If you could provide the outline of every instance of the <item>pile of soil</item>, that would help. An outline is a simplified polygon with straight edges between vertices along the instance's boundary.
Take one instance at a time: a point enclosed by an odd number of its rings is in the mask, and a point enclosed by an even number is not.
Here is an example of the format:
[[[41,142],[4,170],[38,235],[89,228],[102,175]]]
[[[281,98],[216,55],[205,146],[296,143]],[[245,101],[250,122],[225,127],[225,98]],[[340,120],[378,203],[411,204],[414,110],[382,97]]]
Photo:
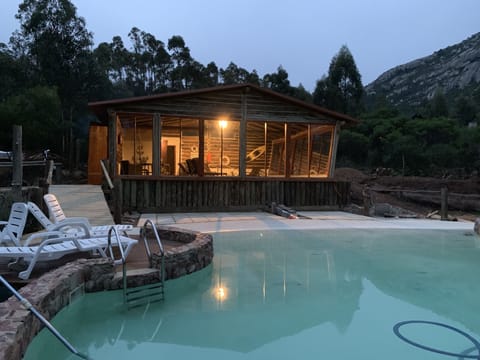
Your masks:
[[[378,174],[367,174],[356,169],[348,168],[340,168],[335,170],[335,180],[351,181],[351,195],[352,203],[364,209],[366,189],[370,195],[372,204],[387,204],[402,209],[419,217],[429,217],[440,212],[440,206],[434,198],[438,198],[442,188],[446,188],[449,195],[462,194],[467,198],[471,197],[474,204],[466,205],[456,204],[456,208],[450,203],[448,207],[449,218],[458,219],[473,220],[480,215],[480,201],[476,200],[480,192],[480,179],[476,176],[464,179],[394,176]],[[413,199],[405,195],[408,194],[419,194],[418,199]]]

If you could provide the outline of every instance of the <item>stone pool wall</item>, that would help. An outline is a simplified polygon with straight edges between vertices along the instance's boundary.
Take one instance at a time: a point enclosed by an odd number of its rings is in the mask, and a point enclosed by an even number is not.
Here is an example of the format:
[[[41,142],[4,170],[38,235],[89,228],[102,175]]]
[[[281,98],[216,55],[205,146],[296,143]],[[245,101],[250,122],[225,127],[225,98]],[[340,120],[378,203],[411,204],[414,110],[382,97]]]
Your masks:
[[[197,271],[209,265],[212,261],[214,255],[212,236],[209,234],[205,234],[170,228],[167,229],[159,227],[157,230],[161,239],[167,241],[174,241],[178,243],[183,243],[183,245],[173,247],[165,252],[165,279],[174,279]],[[152,267],[159,269],[161,268],[161,258],[157,253],[152,253]],[[191,238],[195,238],[194,242]]]
[[[79,293],[117,289],[121,288],[121,278],[115,276],[116,270],[111,259],[79,259],[49,272],[34,280],[19,290],[20,294],[26,299],[49,321]],[[19,301],[13,296],[0,304],[0,359],[7,360],[21,360],[29,344],[42,328],[40,321],[21,305]],[[213,243],[211,235],[191,232],[184,232],[174,229],[170,231],[163,229],[158,229],[162,238],[184,243],[184,245],[176,246],[165,252],[165,267],[166,279],[172,279],[201,269],[209,265],[213,258]],[[157,280],[149,273],[144,276],[137,274],[132,278],[137,285]],[[154,256],[155,265],[160,267],[160,256]],[[129,279],[129,286],[133,283]]]

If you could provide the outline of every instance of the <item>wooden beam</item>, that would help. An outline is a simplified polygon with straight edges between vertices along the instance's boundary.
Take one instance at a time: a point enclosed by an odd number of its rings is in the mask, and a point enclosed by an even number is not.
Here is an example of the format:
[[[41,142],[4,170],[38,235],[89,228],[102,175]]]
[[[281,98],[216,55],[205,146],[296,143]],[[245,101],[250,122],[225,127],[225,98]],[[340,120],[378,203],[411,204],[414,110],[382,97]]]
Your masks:
[[[153,117],[152,140],[152,172],[154,176],[160,176],[161,172],[161,145],[162,147],[161,140],[162,132],[161,117],[159,113],[154,113]]]
[[[200,176],[204,176],[204,170],[205,148],[204,150],[205,144],[205,120],[200,118],[199,123],[199,145],[198,149],[199,153],[199,159],[198,163],[199,169],[197,169],[198,175]]]
[[[13,153],[13,158],[12,181],[11,185],[12,187],[12,196],[14,201],[22,201],[22,194],[23,172],[23,161],[22,138],[22,125],[13,125],[12,149]]]
[[[118,175],[117,166],[117,113],[113,111],[109,110],[108,113],[109,118],[108,131],[108,149],[109,167],[109,171],[113,178]]]
[[[247,145],[246,147],[247,137],[246,131],[247,125],[247,95],[244,93],[242,93],[241,102],[241,112],[240,127],[239,132],[240,130],[239,138],[240,142],[239,151],[239,174],[240,178],[244,178],[246,175],[246,151]]]
[[[284,169],[284,174],[286,178],[290,178],[291,174],[291,140],[290,142],[291,134],[291,130],[289,125],[285,123],[284,128],[285,128],[284,135],[285,148]]]
[[[329,160],[330,158],[329,170],[327,176],[329,178],[333,178],[334,176],[335,167],[336,163],[336,157],[341,127],[341,122],[337,122],[333,131],[332,135],[333,139],[331,140],[330,149]]]

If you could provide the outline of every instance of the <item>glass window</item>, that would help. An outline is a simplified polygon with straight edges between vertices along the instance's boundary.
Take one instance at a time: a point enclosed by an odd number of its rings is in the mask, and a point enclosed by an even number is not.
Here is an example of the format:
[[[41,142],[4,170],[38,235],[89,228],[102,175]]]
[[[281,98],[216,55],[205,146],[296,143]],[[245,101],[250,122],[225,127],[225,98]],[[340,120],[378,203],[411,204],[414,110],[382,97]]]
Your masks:
[[[117,132],[118,139],[117,144],[117,156],[120,166],[120,174],[125,175],[152,175],[152,117],[148,115],[146,116],[139,115],[137,116],[128,116],[120,117],[120,122],[118,123]]]
[[[182,121],[178,119],[165,119],[161,118],[161,130],[160,153],[160,172],[162,176],[175,175],[186,175],[186,171],[182,170],[181,151]]]
[[[246,145],[245,162],[246,176],[297,177],[328,177],[330,168],[330,155],[334,130],[333,125],[313,125],[294,123],[250,121],[246,123]],[[204,140],[200,141],[200,119],[161,118],[160,161],[160,172],[162,176],[181,176],[202,174],[206,176],[239,176],[240,142],[240,122],[228,120],[203,120],[203,127]],[[117,156],[119,173],[123,175],[152,175],[153,147],[153,117],[147,114],[119,115],[118,127]],[[199,158],[202,153],[203,159]]]
[[[204,134],[205,138],[204,143],[204,172],[205,176],[239,176],[239,146],[240,142],[239,137],[240,124],[238,121],[222,120],[205,120]]]
[[[308,125],[302,124],[288,124],[290,138],[289,142],[290,146],[290,163],[291,169],[290,174],[293,176],[304,176],[308,177],[309,173],[309,156]]]
[[[326,125],[322,126],[311,126],[312,142],[312,150],[310,168],[310,176],[315,177],[328,177],[329,173],[330,163],[330,156],[334,127],[330,125]]]
[[[267,123],[266,140],[266,150],[268,161],[267,176],[281,176],[285,175],[285,127],[284,123],[278,123],[271,122]]]
[[[245,159],[246,163],[246,176],[266,176],[267,162],[266,139],[266,126],[264,122],[247,122],[246,133],[246,155]]]
[[[184,119],[180,120],[173,120],[165,127],[162,123],[162,143],[167,140],[165,154],[168,158],[169,145],[171,148],[170,152],[175,154],[175,160],[170,160],[169,163],[176,167],[175,175],[199,175],[200,170],[199,149],[199,119]],[[162,152],[164,151],[162,147]]]

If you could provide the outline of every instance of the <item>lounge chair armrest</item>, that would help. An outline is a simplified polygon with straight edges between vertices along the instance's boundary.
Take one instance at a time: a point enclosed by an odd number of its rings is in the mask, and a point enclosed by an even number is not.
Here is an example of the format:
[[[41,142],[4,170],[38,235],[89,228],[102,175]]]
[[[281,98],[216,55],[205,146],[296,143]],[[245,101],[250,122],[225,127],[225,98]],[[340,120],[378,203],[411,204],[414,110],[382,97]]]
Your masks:
[[[70,235],[75,236],[75,235],[83,237],[92,237],[91,227],[88,221],[83,221],[86,219],[80,218],[69,218],[57,223],[52,225],[49,230],[66,232],[66,230],[71,229],[75,230],[81,234],[74,234],[70,233]]]
[[[24,246],[29,246],[30,243],[34,240],[41,239],[41,241],[40,245],[43,246],[45,242],[50,243],[55,242],[64,241],[67,236],[67,235],[60,231],[45,231],[43,232],[39,232],[31,234],[24,242]]]
[[[43,241],[42,242],[39,246],[39,249],[36,251],[39,251],[44,247],[47,245],[55,244],[67,241],[71,241],[73,240],[75,242],[76,237],[68,236],[63,233],[61,233],[61,236],[57,238],[50,238]]]
[[[91,225],[88,219],[84,217],[69,217],[56,223],[56,225],[67,224],[83,224],[86,226],[91,228]]]

